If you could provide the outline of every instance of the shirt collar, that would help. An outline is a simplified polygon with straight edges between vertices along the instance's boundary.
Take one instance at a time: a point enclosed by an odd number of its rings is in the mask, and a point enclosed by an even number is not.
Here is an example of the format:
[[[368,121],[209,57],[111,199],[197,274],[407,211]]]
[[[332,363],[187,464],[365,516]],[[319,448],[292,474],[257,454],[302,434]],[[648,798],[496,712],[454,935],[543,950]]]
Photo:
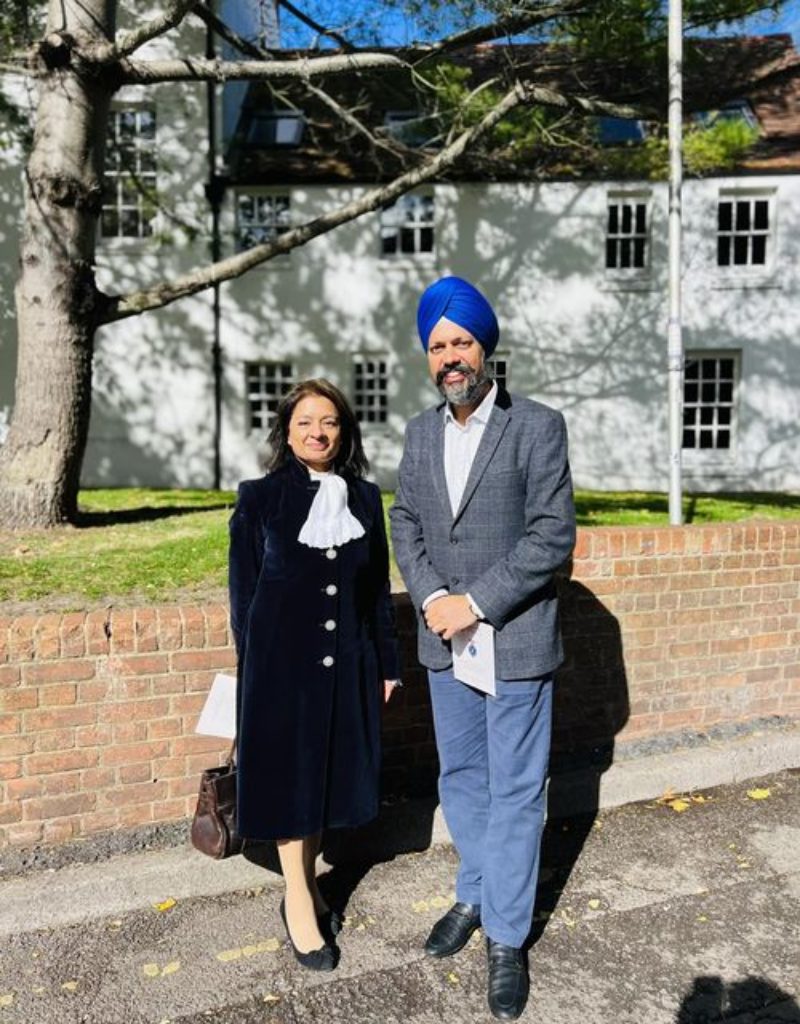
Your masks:
[[[477,420],[485,425],[488,421],[495,403],[498,391],[497,383],[493,382],[491,387],[484,398],[479,405],[468,417],[463,427],[458,424],[448,402],[445,406],[445,422],[451,422],[460,427],[460,429],[465,429],[473,420]]]

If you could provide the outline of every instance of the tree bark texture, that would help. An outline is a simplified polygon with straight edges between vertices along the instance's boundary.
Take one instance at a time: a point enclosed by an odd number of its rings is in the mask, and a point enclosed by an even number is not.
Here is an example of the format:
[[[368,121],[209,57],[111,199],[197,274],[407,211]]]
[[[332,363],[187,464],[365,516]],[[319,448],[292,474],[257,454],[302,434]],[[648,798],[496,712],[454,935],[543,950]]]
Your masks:
[[[93,339],[96,326],[96,291],[94,275],[95,236],[102,199],[101,172],[111,89],[100,74],[83,74],[70,58],[71,48],[112,40],[114,5],[110,0],[51,0],[47,36],[40,49],[39,96],[33,146],[25,176],[25,221],[22,240],[20,276],[16,290],[18,348],[14,411],[5,443],[0,451],[0,524],[6,527],[47,526],[75,519],[81,466],[87,440],[91,405]]]

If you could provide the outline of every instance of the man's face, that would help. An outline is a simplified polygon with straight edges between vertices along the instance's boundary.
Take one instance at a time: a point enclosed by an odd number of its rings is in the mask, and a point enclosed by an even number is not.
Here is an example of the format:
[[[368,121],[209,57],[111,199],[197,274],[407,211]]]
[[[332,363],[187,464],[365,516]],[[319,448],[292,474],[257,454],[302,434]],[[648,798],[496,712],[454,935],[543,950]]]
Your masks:
[[[430,336],[427,355],[430,374],[441,394],[453,405],[471,405],[479,395],[483,384],[489,378],[486,372],[483,348],[471,333],[461,326],[442,319],[434,328]]]

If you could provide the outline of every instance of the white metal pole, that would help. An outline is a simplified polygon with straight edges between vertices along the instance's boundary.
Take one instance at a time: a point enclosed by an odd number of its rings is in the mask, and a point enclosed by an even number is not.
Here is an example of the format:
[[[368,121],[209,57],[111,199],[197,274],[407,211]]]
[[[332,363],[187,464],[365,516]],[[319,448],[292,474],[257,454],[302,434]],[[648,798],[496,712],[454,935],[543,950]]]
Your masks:
[[[682,331],[681,275],[682,193],[682,126],[683,114],[682,77],[683,69],[682,0],[669,0],[668,45],[669,102],[668,111],[669,165],[669,296],[668,351],[669,455],[669,518],[672,525],[682,524],[682,471],[681,456],[683,427],[682,420],[684,362]]]

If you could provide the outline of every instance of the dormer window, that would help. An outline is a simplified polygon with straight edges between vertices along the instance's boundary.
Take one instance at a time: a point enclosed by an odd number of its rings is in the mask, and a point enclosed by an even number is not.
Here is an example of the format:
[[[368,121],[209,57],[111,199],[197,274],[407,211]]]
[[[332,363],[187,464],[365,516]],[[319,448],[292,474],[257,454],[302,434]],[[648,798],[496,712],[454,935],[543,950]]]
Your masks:
[[[598,139],[601,145],[620,145],[628,143],[636,144],[642,142],[646,136],[646,131],[644,122],[640,120],[628,119],[606,116],[597,118],[596,124]]]
[[[253,114],[248,127],[246,140],[247,144],[255,146],[297,147],[301,143],[305,126],[305,120],[302,112],[290,110],[280,111],[259,112]]]
[[[690,117],[694,123],[706,128],[711,127],[721,122],[743,122],[752,128],[758,129],[759,125],[758,121],[749,102],[743,99],[738,99],[725,104],[721,108],[696,112]]]

